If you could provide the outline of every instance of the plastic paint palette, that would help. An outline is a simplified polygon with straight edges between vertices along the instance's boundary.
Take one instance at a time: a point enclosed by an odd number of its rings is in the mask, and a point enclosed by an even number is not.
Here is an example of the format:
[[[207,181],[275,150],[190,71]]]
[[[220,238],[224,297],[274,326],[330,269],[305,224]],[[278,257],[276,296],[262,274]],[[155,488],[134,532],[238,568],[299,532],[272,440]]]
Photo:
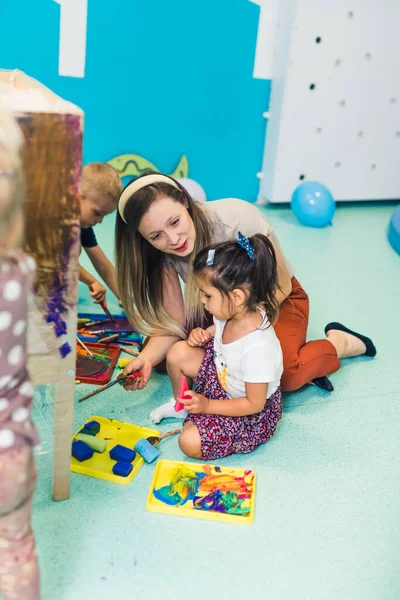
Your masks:
[[[256,473],[251,470],[233,468],[197,463],[182,462],[165,460],[159,460],[157,464],[147,499],[146,508],[150,511],[174,515],[199,518],[234,523],[249,524],[253,522],[255,511]],[[214,490],[213,495],[214,500],[222,497],[235,487],[239,490],[235,496],[242,512],[247,514],[230,514],[226,511],[212,510],[211,505],[210,490]],[[188,489],[187,480],[179,480],[171,491],[170,483],[173,478],[176,482],[176,470],[188,474],[191,470],[196,475],[189,482],[189,490],[197,489],[194,494],[189,492],[187,502],[170,505],[169,502],[175,502],[177,497],[186,498]],[[167,497],[166,503],[159,496]],[[231,510],[235,511],[235,501]],[[189,497],[194,495],[194,501]],[[197,501],[197,508],[193,503]],[[197,487],[196,479],[199,483]]]
[[[98,385],[104,385],[110,382],[112,378],[113,372],[117,364],[121,350],[119,346],[110,344],[86,343],[86,347],[94,354],[99,353],[105,356],[109,364],[107,371],[99,375],[85,376],[80,375],[78,371],[76,373],[76,379],[83,383]],[[91,358],[88,354],[88,358]]]
[[[132,449],[139,439],[154,436],[160,437],[160,432],[156,430],[146,428],[136,425],[118,421],[99,416],[91,416],[85,423],[95,420],[100,424],[100,430],[96,437],[106,439],[107,443],[107,447],[103,453],[94,452],[93,457],[83,462],[80,462],[71,456],[71,470],[74,472],[120,484],[129,484],[134,478],[144,463],[144,459],[137,453],[133,463],[132,461],[133,468],[130,474],[126,478],[113,474],[112,469],[116,461],[110,458],[109,451],[115,446],[119,444]],[[84,428],[84,423],[73,436],[72,441],[75,441],[76,435]]]

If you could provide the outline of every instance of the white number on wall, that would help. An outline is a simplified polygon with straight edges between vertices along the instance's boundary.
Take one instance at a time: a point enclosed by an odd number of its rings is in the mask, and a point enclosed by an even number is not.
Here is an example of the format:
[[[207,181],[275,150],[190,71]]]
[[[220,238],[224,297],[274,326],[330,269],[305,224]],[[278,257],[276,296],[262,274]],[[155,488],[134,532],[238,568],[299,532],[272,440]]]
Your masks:
[[[60,5],[60,30],[59,53],[59,75],[63,76],[78,77],[84,77],[86,57],[86,41],[88,0],[53,0]]]
[[[276,31],[278,0],[251,0],[249,1],[260,6],[260,11],[257,38],[253,77],[261,79],[272,79],[272,74],[273,57]]]

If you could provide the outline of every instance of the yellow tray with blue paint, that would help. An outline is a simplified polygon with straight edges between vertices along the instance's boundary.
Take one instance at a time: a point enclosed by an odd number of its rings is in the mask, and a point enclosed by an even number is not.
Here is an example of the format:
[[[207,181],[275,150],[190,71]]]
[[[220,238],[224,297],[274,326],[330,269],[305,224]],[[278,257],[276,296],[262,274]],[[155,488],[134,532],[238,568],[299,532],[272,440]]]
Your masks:
[[[105,451],[101,453],[94,452],[93,457],[83,462],[80,462],[71,456],[71,470],[75,472],[120,484],[129,484],[134,478],[144,463],[144,459],[137,453],[135,458],[132,464],[133,468],[129,476],[123,477],[113,474],[112,469],[116,461],[110,458],[109,451],[115,446],[120,444],[133,449],[137,441],[142,438],[147,438],[150,436],[160,436],[159,431],[99,416],[92,416],[85,422],[96,421],[100,424],[100,430],[96,437],[106,439],[107,445]],[[83,429],[84,423],[73,436],[72,441],[75,441],[75,436]]]
[[[146,505],[147,510],[166,514],[200,518],[234,523],[249,524],[253,522],[255,510],[256,476],[255,471],[198,463],[194,463],[165,460],[159,460],[157,465],[149,492]]]

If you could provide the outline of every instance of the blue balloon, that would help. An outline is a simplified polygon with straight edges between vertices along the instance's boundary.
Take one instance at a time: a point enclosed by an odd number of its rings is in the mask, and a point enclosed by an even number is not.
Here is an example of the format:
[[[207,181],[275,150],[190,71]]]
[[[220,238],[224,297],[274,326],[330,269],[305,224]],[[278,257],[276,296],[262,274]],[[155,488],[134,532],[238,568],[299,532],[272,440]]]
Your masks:
[[[400,204],[395,210],[393,214],[389,225],[388,236],[389,241],[394,250],[400,255]]]
[[[301,184],[294,190],[291,201],[291,206],[294,213],[300,222],[306,226],[318,228],[325,227],[332,224],[332,220],[336,207],[334,198],[328,188],[318,182],[310,181],[306,181]]]

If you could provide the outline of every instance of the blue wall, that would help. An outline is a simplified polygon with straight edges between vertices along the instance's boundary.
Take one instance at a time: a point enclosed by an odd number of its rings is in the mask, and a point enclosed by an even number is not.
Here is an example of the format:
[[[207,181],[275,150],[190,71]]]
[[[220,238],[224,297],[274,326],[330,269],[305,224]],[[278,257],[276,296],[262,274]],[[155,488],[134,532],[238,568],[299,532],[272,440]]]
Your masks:
[[[268,106],[270,82],[252,78],[259,11],[259,7],[246,0],[89,0],[86,66],[86,76],[82,79],[58,76],[59,5],[50,0],[7,0],[1,9],[0,67],[20,69],[40,80],[63,97],[79,105],[85,112],[84,161],[105,160],[122,153],[136,153],[151,161],[160,170],[168,173],[174,170],[182,154],[186,154],[189,162],[189,175],[204,187],[209,199],[233,196],[255,201],[258,191],[258,181],[255,175],[261,168],[265,129],[262,113]]]

